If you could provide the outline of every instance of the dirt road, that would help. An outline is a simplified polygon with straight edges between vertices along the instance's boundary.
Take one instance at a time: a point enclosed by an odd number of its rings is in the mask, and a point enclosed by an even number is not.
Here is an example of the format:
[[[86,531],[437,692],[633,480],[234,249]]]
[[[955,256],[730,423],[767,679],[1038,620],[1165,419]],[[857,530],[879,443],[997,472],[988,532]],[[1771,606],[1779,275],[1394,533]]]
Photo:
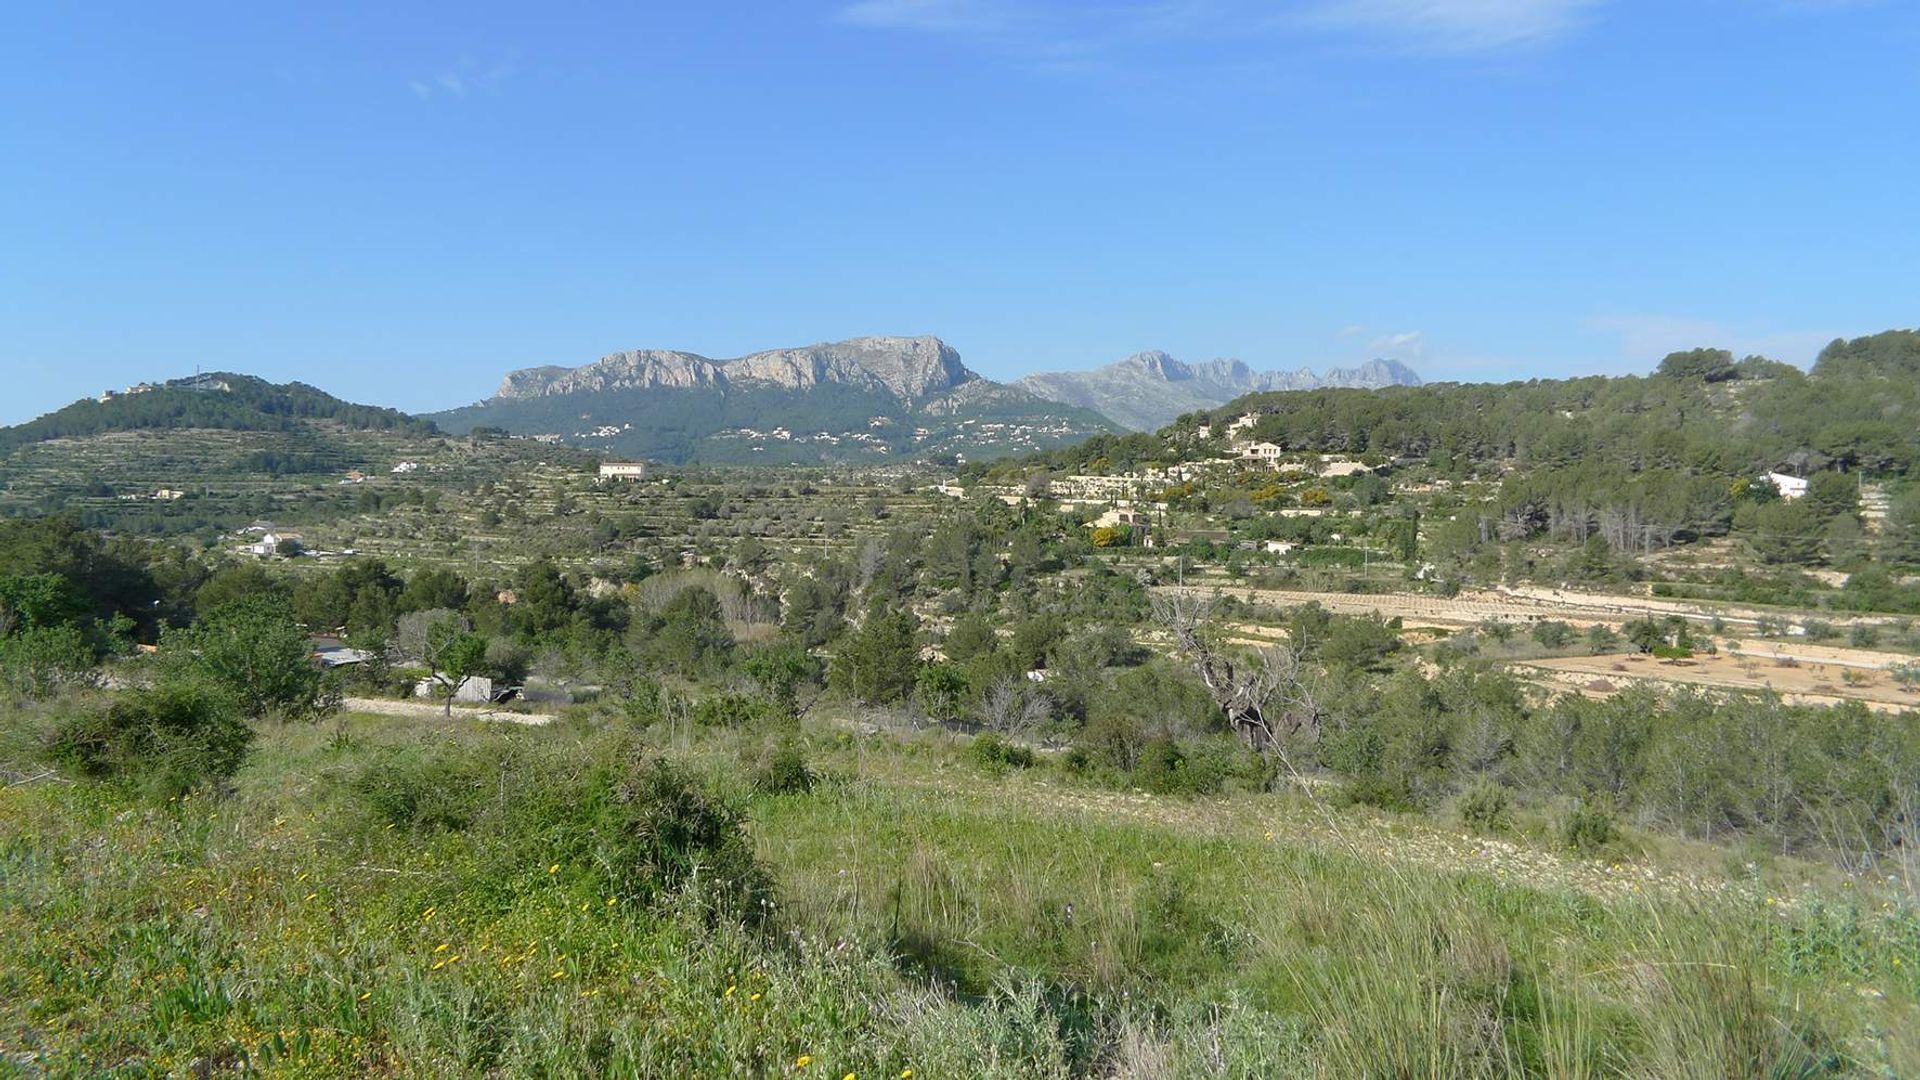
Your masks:
[[[432,702],[348,697],[342,700],[345,711],[371,714],[432,720],[448,719],[443,705]],[[531,726],[544,726],[555,718],[550,714],[517,712],[506,710],[455,705],[451,717],[498,722],[508,722]]]
[[[1250,602],[1289,607],[1313,602],[1340,614],[1377,614],[1415,626],[1459,627],[1490,620],[1520,623],[1555,620],[1578,626],[1601,624],[1617,627],[1631,620],[1652,616],[1679,615],[1698,620],[1720,619],[1724,624],[1751,629],[1763,618],[1789,623],[1800,621],[1807,615],[1637,596],[1588,593],[1526,587],[1509,589],[1464,591],[1452,598],[1416,593],[1354,594],[1256,588],[1234,583],[1216,585],[1158,586],[1154,591],[1230,595]],[[1843,628],[1855,622],[1878,624],[1890,621],[1887,617],[1870,616],[1852,620],[1827,613],[1818,616]]]

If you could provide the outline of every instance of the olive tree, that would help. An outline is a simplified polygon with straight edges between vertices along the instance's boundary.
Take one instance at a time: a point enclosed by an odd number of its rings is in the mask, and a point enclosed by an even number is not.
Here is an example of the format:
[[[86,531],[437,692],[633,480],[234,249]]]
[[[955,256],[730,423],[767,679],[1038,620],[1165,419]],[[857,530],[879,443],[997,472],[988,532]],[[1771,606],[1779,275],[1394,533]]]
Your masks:
[[[450,716],[453,699],[467,682],[488,669],[488,640],[473,631],[467,619],[444,608],[411,613],[400,618],[393,645],[403,656],[426,664],[431,680],[439,687],[445,703],[445,714]]]

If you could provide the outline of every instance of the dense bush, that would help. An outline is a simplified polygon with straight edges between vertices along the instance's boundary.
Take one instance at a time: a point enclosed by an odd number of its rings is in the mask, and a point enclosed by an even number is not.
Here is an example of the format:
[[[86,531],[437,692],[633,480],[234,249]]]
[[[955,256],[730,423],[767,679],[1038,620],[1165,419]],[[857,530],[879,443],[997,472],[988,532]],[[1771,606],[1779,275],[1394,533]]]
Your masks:
[[[754,791],[761,794],[796,794],[810,791],[817,780],[806,755],[805,750],[797,738],[781,738],[750,766],[751,784]]]
[[[165,682],[149,689],[123,692],[103,708],[83,706],[57,726],[51,747],[52,757],[87,776],[129,783],[156,797],[173,797],[204,783],[225,780],[239,770],[254,734],[225,699],[195,683]]]
[[[338,706],[338,695],[312,657],[312,641],[281,604],[272,598],[257,596],[220,607],[195,627],[168,632],[162,641],[161,658],[170,678],[198,680],[208,689],[228,699],[236,711],[249,718],[311,719]]]
[[[591,875],[599,895],[643,904],[677,892],[698,878],[705,899],[730,916],[757,923],[771,912],[771,885],[742,826],[742,818],[675,763],[648,756],[618,737],[570,742],[508,732],[475,744],[453,744],[386,755],[365,765],[345,783],[350,795],[379,822],[408,828],[464,831],[481,844],[500,889],[559,873]]]
[[[493,769],[473,751],[458,747],[443,747],[430,750],[416,745],[406,747],[366,765],[349,782],[353,792],[367,808],[390,825],[415,828],[460,830],[469,826],[479,814],[484,785]]]
[[[1001,770],[1007,768],[1028,768],[1035,764],[1035,755],[1031,749],[1023,745],[1008,741],[991,732],[976,735],[968,748],[968,754],[977,763],[991,770]]]
[[[1511,797],[1508,791],[1497,784],[1483,780],[1475,783],[1462,793],[1456,804],[1456,810],[1463,824],[1478,832],[1495,833],[1504,832],[1511,824]]]
[[[1620,838],[1618,827],[1612,815],[1603,810],[1576,804],[1566,812],[1559,825],[1559,839],[1563,846],[1574,853],[1584,855],[1598,855],[1614,845]]]
[[[77,626],[34,627],[10,636],[0,636],[0,700],[46,700],[68,686],[92,685],[97,680],[94,651]]]

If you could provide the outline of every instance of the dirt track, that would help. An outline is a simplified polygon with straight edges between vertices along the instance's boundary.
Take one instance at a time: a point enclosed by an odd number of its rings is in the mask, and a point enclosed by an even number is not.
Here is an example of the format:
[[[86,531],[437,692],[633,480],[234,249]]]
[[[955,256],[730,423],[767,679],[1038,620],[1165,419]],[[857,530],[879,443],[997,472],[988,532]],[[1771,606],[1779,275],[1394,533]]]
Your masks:
[[[1451,598],[1415,593],[1357,594],[1268,589],[1225,583],[1219,585],[1159,586],[1155,591],[1229,595],[1248,601],[1286,607],[1315,602],[1342,615],[1376,613],[1415,626],[1459,627],[1490,620],[1524,623],[1557,619],[1578,626],[1601,624],[1616,626],[1651,615],[1680,615],[1699,620],[1721,619],[1724,624],[1751,628],[1763,617],[1791,623],[1802,616],[1792,613],[1637,596],[1598,594],[1536,588],[1465,591]],[[1891,621],[1883,617],[1837,618],[1825,612],[1819,616],[1843,628],[1855,622],[1875,624]]]
[[[1837,661],[1807,662],[1781,655],[1786,664],[1752,655],[1726,654],[1700,655],[1684,661],[1663,661],[1641,655],[1609,655],[1520,661],[1509,665],[1518,672],[1536,675],[1552,686],[1602,697],[1635,682],[1694,685],[1721,689],[1774,692],[1790,703],[1833,704],[1853,699],[1881,711],[1920,709],[1920,694],[1902,689],[1885,671],[1869,671]],[[1845,682],[1850,673],[1856,682]]]
[[[433,720],[449,719],[442,704],[422,701],[357,698],[350,697],[343,700],[344,709],[350,712]],[[482,710],[456,704],[450,717],[498,722],[508,722],[531,726],[540,726],[550,723],[554,718],[551,714],[525,713],[487,708]]]

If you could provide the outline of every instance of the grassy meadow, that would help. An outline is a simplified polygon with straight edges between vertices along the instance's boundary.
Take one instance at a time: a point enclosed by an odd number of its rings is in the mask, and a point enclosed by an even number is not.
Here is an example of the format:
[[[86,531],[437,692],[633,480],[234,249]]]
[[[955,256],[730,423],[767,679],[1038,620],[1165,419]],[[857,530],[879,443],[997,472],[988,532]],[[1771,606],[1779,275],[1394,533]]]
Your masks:
[[[820,718],[781,741],[744,728],[660,729],[582,715],[539,728],[361,716],[266,727],[231,785],[159,801],[130,784],[46,778],[0,789],[0,1075],[1098,1077],[1888,1077],[1920,1074],[1920,918],[1911,904],[1791,862],[1641,837],[1596,860],[1561,855],[1520,828],[1502,839],[1297,794],[1159,797],[1099,786],[1047,760],[1010,769],[943,732],[885,731]],[[48,718],[18,711],[7,720],[17,738]]]

